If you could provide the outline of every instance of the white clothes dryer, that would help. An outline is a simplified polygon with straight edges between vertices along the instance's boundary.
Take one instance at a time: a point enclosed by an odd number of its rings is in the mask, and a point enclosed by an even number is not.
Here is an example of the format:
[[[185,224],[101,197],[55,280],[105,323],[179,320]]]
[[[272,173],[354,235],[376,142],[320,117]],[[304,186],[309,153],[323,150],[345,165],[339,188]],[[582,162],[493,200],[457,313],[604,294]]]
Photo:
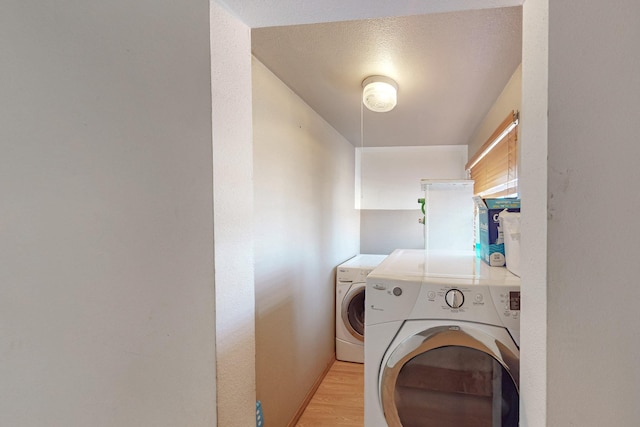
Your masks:
[[[450,427],[517,427],[519,418],[519,339],[520,279],[503,267],[490,267],[477,258],[473,252],[427,252],[420,250],[396,250],[367,277],[366,292],[365,331],[365,426],[370,427]]]
[[[364,308],[366,278],[369,273],[385,259],[388,255],[360,254],[350,259],[337,267],[336,278],[336,308],[335,313],[336,335],[335,339],[336,347],[336,359],[343,361],[363,363],[364,359],[364,328],[365,306]]]

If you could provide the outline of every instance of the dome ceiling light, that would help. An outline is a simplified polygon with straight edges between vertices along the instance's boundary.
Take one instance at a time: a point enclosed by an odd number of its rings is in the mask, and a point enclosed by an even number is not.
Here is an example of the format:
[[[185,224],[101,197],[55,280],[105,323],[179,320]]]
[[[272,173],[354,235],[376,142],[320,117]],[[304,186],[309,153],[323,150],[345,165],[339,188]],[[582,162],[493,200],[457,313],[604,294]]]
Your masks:
[[[369,76],[362,82],[363,90],[363,94],[362,99],[365,106],[370,110],[376,112],[387,112],[392,110],[397,104],[397,94],[398,84],[392,79],[385,76]]]

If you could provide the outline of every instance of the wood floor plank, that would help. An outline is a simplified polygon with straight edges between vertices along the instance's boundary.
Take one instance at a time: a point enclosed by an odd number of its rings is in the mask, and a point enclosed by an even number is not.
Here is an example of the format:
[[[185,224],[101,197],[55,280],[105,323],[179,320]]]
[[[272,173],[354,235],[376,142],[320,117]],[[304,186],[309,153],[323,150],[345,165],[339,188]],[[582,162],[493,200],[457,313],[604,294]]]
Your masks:
[[[297,423],[295,427],[364,427],[364,368],[362,364],[336,361],[332,366]]]

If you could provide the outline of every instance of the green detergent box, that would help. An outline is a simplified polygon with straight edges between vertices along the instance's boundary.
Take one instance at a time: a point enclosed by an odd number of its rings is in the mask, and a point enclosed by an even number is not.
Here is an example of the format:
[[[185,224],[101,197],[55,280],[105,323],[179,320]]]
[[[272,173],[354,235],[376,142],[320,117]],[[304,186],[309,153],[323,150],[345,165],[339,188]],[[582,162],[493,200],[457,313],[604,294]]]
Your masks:
[[[485,199],[478,197],[474,197],[474,201],[478,211],[479,236],[480,248],[480,256],[484,262],[491,266],[505,266],[505,260],[504,237],[500,225],[498,216],[500,212],[506,209],[510,212],[520,212],[520,199],[514,198],[489,198]]]

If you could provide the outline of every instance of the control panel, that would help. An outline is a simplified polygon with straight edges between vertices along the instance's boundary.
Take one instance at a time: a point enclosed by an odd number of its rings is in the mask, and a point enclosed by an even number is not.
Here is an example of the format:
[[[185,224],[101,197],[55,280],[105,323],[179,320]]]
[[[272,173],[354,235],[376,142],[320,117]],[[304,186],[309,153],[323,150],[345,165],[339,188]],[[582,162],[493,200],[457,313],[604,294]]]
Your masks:
[[[374,279],[368,278],[367,283],[365,324],[370,325],[398,320],[447,319],[482,323],[505,326],[519,345],[520,300],[520,290],[518,286],[492,286],[478,285],[462,286],[427,283],[423,283],[419,280],[409,281]]]
[[[521,299],[520,289],[516,287],[493,287],[490,290],[497,310],[505,327],[507,327],[514,336],[515,341],[519,346],[519,334]]]
[[[370,267],[365,269],[361,268],[346,268],[342,267],[337,269],[337,273],[336,277],[338,282],[365,282],[366,278],[372,270]]]
[[[421,289],[421,285],[420,281],[402,281],[379,279],[372,280],[368,277],[367,281],[365,297],[365,324],[369,325],[374,324],[407,319],[418,299]]]
[[[519,329],[520,303],[520,292],[518,286],[489,286],[477,285],[464,287],[452,285],[423,284],[420,296],[410,316],[411,319],[451,319],[485,323],[499,325],[503,325],[508,328]]]
[[[448,306],[452,308],[457,309],[463,306],[464,302],[464,294],[461,290],[453,288],[447,291],[445,295],[445,300]]]
[[[453,318],[466,320],[465,314],[476,316],[481,315],[482,310],[488,310],[492,315],[495,311],[491,303],[491,298],[487,288],[479,286],[462,287],[435,285],[425,284],[423,294],[424,304],[420,304],[420,310],[428,313],[431,317],[436,316],[439,318]],[[419,316],[418,312],[415,316]]]

